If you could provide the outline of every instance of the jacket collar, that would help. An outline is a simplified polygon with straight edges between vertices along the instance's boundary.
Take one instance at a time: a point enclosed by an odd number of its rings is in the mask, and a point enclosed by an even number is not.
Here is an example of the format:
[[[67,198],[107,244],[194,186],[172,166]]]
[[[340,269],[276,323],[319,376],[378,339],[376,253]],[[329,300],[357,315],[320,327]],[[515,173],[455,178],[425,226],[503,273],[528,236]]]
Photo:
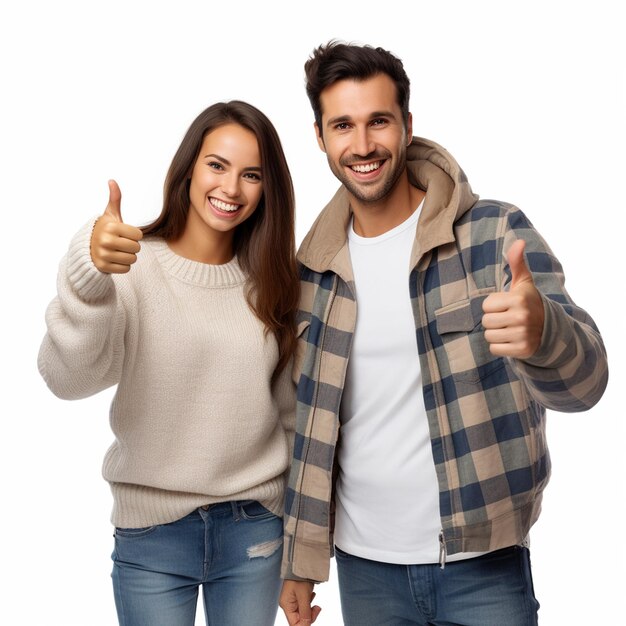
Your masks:
[[[444,148],[433,142],[419,137],[414,137],[407,150],[407,166],[410,183],[426,191],[424,203],[419,219],[411,260],[411,268],[415,267],[426,253],[439,246],[454,241],[453,225],[479,198],[472,190],[463,171],[451,155]],[[300,246],[297,257],[302,264],[317,272],[332,271],[349,280],[353,276],[346,244],[351,211],[348,192],[342,185],[317,218]]]

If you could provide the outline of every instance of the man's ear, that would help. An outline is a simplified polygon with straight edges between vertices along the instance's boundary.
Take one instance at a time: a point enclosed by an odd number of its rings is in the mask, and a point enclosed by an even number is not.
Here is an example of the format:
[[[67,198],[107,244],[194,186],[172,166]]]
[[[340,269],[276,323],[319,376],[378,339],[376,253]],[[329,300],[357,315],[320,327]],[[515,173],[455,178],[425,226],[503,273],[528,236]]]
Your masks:
[[[413,135],[412,122],[412,115],[409,111],[407,121],[407,146],[411,144],[412,139]]]
[[[317,122],[314,122],[314,127],[318,144],[319,148],[325,153],[326,151],[324,142],[318,125]]]

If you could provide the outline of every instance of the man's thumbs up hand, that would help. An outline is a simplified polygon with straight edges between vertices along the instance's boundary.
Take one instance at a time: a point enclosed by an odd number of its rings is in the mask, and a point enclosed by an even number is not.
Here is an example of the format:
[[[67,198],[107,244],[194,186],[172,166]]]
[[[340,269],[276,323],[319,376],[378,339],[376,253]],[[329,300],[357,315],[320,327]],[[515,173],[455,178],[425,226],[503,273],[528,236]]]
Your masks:
[[[499,292],[490,294],[483,302],[483,313],[482,324],[485,330],[484,336],[490,347],[491,353],[498,356],[505,356],[523,359],[531,357],[540,346],[544,321],[544,312],[542,300],[534,284],[533,277],[526,264],[524,256],[525,241],[519,239],[511,247],[507,256],[512,278],[509,292]]]
[[[137,259],[137,254],[140,250],[139,242],[143,236],[142,231],[138,228],[123,223],[121,212],[121,192],[115,180],[110,180],[108,184],[109,188],[109,201],[102,216],[96,221],[91,238],[90,250],[92,259],[97,269],[105,273],[127,273],[132,265]]]

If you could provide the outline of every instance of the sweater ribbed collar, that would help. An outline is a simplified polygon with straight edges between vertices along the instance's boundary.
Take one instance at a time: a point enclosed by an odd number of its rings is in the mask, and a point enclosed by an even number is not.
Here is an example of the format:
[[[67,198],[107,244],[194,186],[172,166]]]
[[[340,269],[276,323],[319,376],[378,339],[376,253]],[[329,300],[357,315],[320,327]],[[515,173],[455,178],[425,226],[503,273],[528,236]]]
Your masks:
[[[227,288],[245,283],[246,277],[238,262],[237,257],[224,264],[216,265],[203,263],[191,260],[178,255],[172,251],[164,240],[155,237],[147,239],[142,245],[148,244],[153,251],[158,261],[165,271],[183,281],[197,286],[211,288]]]

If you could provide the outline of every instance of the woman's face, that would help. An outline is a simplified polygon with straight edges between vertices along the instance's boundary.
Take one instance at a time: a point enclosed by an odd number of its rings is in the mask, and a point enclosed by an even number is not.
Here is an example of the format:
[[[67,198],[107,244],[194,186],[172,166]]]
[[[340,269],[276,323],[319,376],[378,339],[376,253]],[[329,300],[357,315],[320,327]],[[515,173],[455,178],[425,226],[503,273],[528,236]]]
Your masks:
[[[198,157],[192,170],[189,195],[190,201],[187,227],[206,232],[210,239],[225,237],[232,239],[235,228],[249,217],[255,211],[263,191],[261,161],[258,142],[253,132],[235,123],[228,123],[213,130],[205,137]]]

